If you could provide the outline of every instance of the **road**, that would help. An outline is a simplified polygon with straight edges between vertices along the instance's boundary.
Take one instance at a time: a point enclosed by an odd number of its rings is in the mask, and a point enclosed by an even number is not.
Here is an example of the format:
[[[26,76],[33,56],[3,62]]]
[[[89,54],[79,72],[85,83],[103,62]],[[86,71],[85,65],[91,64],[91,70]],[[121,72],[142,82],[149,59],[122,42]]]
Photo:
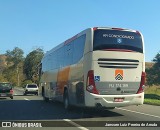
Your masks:
[[[128,122],[133,121],[138,122],[136,121],[141,121],[146,122],[153,121],[153,123],[157,121],[160,121],[160,106],[144,105],[146,104],[139,106],[133,106],[118,108],[113,109],[115,110],[97,110],[91,109],[73,108],[72,110],[68,111],[65,110],[62,103],[50,101],[51,102],[44,102],[41,96],[32,95],[28,95],[24,96],[22,90],[15,89],[14,92],[14,99],[12,100],[8,98],[0,98],[0,120],[3,121],[47,121],[46,125],[50,126],[55,126],[54,128],[58,129],[62,129],[62,126],[65,130],[68,129],[80,129],[84,130],[91,129],[106,129],[105,124],[110,121],[119,121],[124,122],[122,121]],[[118,130],[126,128],[135,129],[135,127],[107,127],[107,129],[118,129]],[[136,129],[154,129],[154,130],[159,128],[156,127],[136,127]],[[48,127],[45,129],[54,129],[49,127]],[[97,127],[100,126],[102,127]]]

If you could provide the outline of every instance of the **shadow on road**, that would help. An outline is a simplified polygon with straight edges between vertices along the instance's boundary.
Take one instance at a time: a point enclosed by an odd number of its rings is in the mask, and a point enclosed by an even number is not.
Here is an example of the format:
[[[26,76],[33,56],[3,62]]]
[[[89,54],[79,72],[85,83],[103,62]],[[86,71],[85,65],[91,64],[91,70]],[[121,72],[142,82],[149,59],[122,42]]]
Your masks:
[[[26,94],[28,95],[21,94],[17,94],[13,96],[35,96],[35,94]],[[36,94],[36,96],[37,96],[37,95]]]
[[[24,100],[13,100],[5,99],[7,100],[2,99],[1,101],[0,99],[0,120],[54,120],[71,119],[90,118],[114,117],[123,116],[123,115],[117,113],[110,110],[100,110],[85,108],[81,108],[73,107],[72,110],[68,111],[64,109],[63,104],[59,102],[48,102],[48,103],[41,100],[32,100],[28,101]]]

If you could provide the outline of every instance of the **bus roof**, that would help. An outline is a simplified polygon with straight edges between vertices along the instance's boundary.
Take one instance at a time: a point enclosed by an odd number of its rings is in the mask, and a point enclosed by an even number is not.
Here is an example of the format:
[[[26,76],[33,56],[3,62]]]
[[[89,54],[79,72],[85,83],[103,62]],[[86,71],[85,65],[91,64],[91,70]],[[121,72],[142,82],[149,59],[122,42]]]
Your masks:
[[[44,56],[45,57],[56,50],[62,47],[70,42],[74,40],[78,37],[86,33],[86,31],[90,29],[91,30],[103,29],[112,30],[119,30],[132,32],[139,33],[141,36],[142,34],[140,32],[132,29],[123,28],[113,27],[91,27],[93,28],[88,28],[84,30],[72,37],[66,40],[60,44],[54,47],[49,51],[46,52]]]

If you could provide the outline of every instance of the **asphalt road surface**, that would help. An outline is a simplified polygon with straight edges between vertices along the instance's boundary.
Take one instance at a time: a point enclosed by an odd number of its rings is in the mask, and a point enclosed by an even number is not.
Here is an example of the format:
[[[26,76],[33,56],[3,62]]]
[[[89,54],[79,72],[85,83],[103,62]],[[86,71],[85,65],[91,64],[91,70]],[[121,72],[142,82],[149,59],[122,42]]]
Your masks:
[[[77,108],[75,106],[72,110],[68,111],[65,110],[62,103],[50,101],[51,102],[44,102],[42,97],[40,96],[32,95],[28,95],[24,96],[23,94],[23,90],[14,89],[14,99],[12,100],[9,98],[0,98],[0,121],[5,122],[9,121],[13,122],[17,122],[24,123],[25,121],[28,123],[33,123],[31,122],[37,123],[37,124],[42,126],[42,128],[36,128],[39,129],[51,129],[55,128],[56,130],[60,129],[71,130],[77,129],[86,130],[90,129],[92,130],[99,129],[97,130],[104,129],[119,129],[117,130],[123,129],[121,130],[128,129],[152,129],[156,130],[160,129],[160,127],[108,127],[111,125],[129,125],[128,123],[132,123],[130,125],[138,125],[143,123],[143,124],[147,125],[146,123],[156,124],[157,122],[160,123],[160,106],[144,105],[146,104],[139,106],[132,106],[126,107],[116,108],[112,110],[101,110]],[[0,128],[0,129],[4,129],[6,130],[6,128]],[[11,129],[15,129],[17,128],[13,128]],[[28,129],[32,129],[34,128],[30,128]],[[114,122],[109,122],[112,121]]]

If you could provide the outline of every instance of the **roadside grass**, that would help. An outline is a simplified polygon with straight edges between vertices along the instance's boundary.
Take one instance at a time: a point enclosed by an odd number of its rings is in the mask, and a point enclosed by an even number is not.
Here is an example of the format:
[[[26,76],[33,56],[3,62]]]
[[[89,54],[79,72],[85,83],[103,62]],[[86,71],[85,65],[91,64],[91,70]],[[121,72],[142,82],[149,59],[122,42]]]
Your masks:
[[[160,106],[160,100],[150,99],[144,99],[144,104],[147,104]]]
[[[155,85],[151,86],[147,86],[145,89],[145,94],[144,99],[145,97],[144,101],[144,104],[156,105],[160,106],[160,86],[156,86]]]

